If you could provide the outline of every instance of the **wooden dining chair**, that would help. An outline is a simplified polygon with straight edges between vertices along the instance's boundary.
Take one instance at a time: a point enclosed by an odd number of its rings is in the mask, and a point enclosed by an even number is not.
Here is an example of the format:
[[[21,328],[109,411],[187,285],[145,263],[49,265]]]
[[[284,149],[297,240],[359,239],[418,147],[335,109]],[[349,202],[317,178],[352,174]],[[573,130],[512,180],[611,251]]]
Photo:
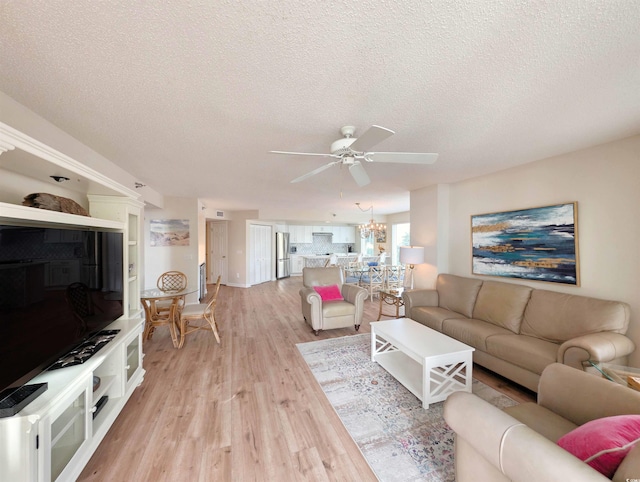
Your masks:
[[[157,280],[157,287],[162,291],[181,291],[187,287],[187,278],[185,274],[179,271],[167,271],[159,276]]]
[[[188,283],[187,280],[187,276],[183,273],[179,271],[167,271],[159,276],[157,280],[157,287],[162,291],[167,292],[180,291],[186,288]],[[171,307],[171,301],[165,300],[157,301],[154,305],[157,314],[165,313],[169,311]]]
[[[178,329],[179,333],[179,342],[177,348],[182,347],[188,334],[201,330],[211,330],[219,345],[220,339],[215,318],[215,310],[222,276],[218,276],[212,297],[207,303],[200,303],[186,304],[181,310]]]

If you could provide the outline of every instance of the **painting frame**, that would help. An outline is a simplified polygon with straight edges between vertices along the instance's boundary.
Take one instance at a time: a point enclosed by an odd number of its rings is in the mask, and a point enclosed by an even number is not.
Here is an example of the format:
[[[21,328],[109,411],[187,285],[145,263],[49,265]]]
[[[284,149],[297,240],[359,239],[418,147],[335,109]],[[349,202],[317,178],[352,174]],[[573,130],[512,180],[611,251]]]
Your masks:
[[[190,246],[190,224],[189,219],[152,219],[150,222],[150,247],[165,247]]]
[[[471,215],[471,252],[472,274],[522,279],[529,281],[541,281],[580,286],[578,227],[578,202],[571,202],[507,211]]]
[[[386,243],[387,241],[387,236],[386,229],[383,229],[376,233],[375,240],[375,242],[380,243]]]

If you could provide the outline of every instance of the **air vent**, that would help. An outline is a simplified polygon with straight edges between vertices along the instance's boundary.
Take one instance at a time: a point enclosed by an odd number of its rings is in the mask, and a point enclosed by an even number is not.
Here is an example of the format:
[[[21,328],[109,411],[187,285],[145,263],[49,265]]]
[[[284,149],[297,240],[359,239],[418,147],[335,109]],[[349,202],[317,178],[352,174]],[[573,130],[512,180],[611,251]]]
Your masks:
[[[216,211],[216,217],[218,217],[223,218],[224,216],[224,212],[222,211]]]

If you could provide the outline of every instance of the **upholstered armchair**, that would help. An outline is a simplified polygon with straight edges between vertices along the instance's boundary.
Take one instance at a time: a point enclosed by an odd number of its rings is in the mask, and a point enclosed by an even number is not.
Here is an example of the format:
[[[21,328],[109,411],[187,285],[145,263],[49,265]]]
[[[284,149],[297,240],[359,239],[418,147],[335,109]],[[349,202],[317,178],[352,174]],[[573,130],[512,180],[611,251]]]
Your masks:
[[[303,286],[300,290],[302,313],[306,322],[310,324],[316,335],[322,330],[354,326],[356,331],[359,329],[363,316],[364,302],[367,297],[367,290],[358,286],[344,283],[342,269],[338,267],[328,267],[324,268],[303,268]]]

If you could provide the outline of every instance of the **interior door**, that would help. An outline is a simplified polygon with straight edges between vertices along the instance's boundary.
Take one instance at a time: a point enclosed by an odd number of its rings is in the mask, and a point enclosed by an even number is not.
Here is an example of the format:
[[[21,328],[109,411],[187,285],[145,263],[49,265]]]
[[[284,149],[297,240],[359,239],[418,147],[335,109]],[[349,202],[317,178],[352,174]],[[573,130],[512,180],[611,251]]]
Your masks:
[[[262,283],[271,280],[272,264],[272,226],[258,225],[251,224],[250,229],[250,284],[253,285]]]
[[[209,222],[209,270],[208,283],[214,284],[220,274],[221,278],[221,284],[227,284],[228,272],[228,264],[227,253],[228,249],[227,232],[227,221]]]

